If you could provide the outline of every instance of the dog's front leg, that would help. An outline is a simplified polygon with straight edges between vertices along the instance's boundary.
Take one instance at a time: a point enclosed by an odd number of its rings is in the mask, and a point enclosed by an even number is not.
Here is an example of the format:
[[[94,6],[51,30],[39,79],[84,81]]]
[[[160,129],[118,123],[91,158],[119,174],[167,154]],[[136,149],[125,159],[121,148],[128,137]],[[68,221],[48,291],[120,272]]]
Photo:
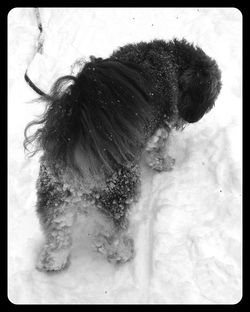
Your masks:
[[[146,162],[149,167],[155,170],[160,172],[163,171],[168,171],[172,170],[175,162],[175,160],[166,153],[166,149],[168,140],[169,138],[170,132],[165,129],[166,128],[159,128],[153,136],[149,140],[145,149],[144,156]]]

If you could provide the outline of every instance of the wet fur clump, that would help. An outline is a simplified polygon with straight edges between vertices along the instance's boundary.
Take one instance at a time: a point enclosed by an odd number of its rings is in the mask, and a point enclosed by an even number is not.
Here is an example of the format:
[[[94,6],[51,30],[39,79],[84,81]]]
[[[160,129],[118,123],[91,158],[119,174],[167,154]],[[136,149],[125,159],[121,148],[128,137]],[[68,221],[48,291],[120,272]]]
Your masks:
[[[137,199],[140,182],[140,162],[143,156],[148,166],[157,171],[167,171],[172,169],[175,160],[165,154],[165,149],[171,129],[182,129],[183,125],[196,122],[213,107],[221,88],[221,73],[215,61],[205,54],[203,50],[183,40],[156,40],[127,45],[118,49],[107,59],[91,57],[76,76],[63,76],[54,83],[49,94],[42,95],[39,100],[46,104],[45,111],[40,118],[29,123],[25,130],[24,148],[32,155],[41,150],[43,154],[40,160],[40,170],[37,182],[37,211],[45,236],[46,241],[37,264],[39,270],[58,271],[66,267],[69,260],[72,243],[72,233],[78,212],[86,213],[95,209],[109,220],[113,230],[108,234],[100,233],[96,238],[96,249],[106,255],[109,261],[120,263],[130,260],[134,253],[133,240],[127,235],[128,223],[128,214],[132,203]],[[33,126],[37,128],[33,134],[28,133]]]

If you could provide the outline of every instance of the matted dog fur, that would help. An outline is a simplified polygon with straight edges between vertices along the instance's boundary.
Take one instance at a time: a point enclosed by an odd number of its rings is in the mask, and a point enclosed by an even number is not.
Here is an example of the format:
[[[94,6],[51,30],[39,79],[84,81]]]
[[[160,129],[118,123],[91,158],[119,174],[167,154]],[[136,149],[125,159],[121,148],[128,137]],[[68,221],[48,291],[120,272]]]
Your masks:
[[[66,267],[69,262],[72,240],[72,232],[78,213],[87,213],[92,210],[96,210],[108,220],[112,230],[110,235],[98,234],[95,240],[96,249],[106,255],[107,260],[122,264],[134,257],[133,239],[127,235],[129,208],[138,195],[138,187],[140,183],[140,163],[143,156],[149,167],[158,171],[171,170],[174,160],[163,152],[171,129],[181,129],[184,124],[198,122],[213,106],[221,88],[221,74],[215,61],[209,57],[199,48],[183,40],[174,40],[167,42],[160,40],[154,40],[148,43],[129,44],[120,48],[106,59],[91,57],[76,76],[65,76],[57,80],[52,87],[50,94],[42,96],[39,100],[45,102],[47,108],[41,118],[30,123],[25,130],[25,150],[31,144],[34,148],[29,155],[33,155],[40,149],[43,153],[40,162],[40,169],[37,185],[37,213],[44,231],[46,241],[38,260],[37,269],[48,271],[59,271]],[[28,130],[33,125],[39,126],[33,135],[28,135]]]

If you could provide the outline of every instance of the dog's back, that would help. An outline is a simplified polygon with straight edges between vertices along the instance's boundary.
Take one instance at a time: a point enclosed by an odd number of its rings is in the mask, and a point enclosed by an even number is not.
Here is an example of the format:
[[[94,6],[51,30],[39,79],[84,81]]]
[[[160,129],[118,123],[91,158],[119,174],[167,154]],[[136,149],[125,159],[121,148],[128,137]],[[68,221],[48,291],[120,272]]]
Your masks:
[[[54,84],[50,95],[41,98],[47,103],[47,110],[39,121],[32,122],[44,125],[32,136],[26,137],[25,146],[34,141],[38,142],[37,149],[41,148],[52,162],[60,160],[77,169],[79,162],[75,158],[75,149],[78,156],[82,153],[85,167],[87,166],[91,174],[99,174],[101,170],[109,174],[118,166],[133,161],[138,161],[146,142],[150,137],[165,122],[181,119],[185,122],[195,122],[211,109],[221,88],[220,72],[216,63],[201,50],[183,40],[181,41],[175,40],[168,42],[161,40],[155,40],[148,43],[130,44],[114,52],[111,57],[105,60],[92,57],[76,77],[70,76],[63,77]]]

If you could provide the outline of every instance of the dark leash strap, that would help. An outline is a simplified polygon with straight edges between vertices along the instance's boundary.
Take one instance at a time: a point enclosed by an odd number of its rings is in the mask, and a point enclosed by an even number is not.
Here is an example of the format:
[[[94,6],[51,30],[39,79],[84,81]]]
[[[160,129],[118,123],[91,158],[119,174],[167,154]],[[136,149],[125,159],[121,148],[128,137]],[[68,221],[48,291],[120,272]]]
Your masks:
[[[27,72],[26,70],[24,77],[25,80],[33,90],[41,96],[47,96],[45,95],[47,94],[42,91],[32,82],[27,73]]]

